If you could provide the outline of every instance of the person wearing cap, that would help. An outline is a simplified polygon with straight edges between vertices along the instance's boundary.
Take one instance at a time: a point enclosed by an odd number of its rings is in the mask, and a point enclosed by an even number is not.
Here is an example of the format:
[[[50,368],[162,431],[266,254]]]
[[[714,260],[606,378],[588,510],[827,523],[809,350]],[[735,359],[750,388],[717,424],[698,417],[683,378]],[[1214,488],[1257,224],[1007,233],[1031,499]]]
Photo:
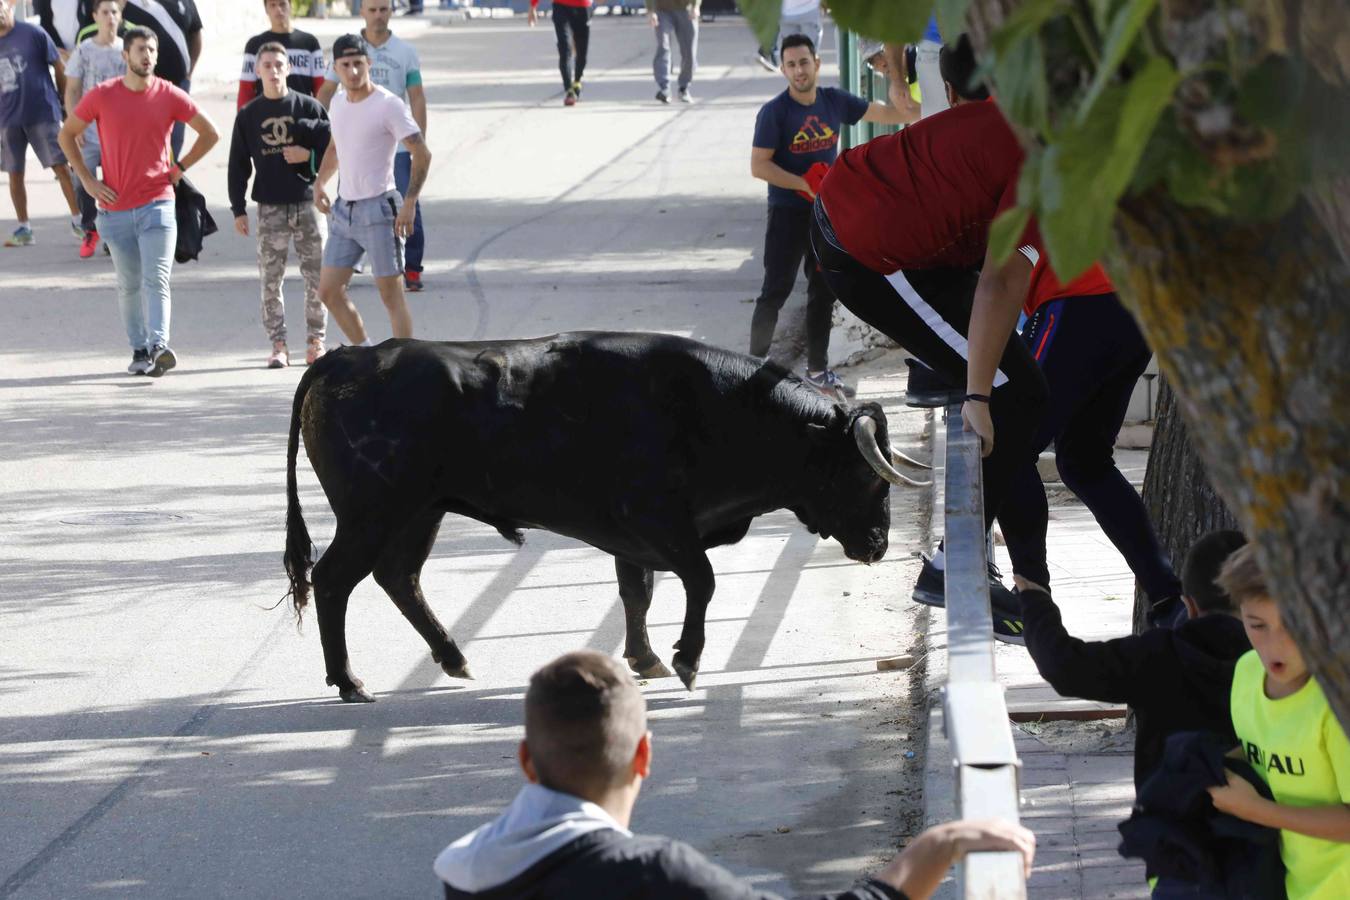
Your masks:
[[[370,62],[370,80],[402,100],[408,107],[424,138],[428,132],[427,108],[419,57],[412,45],[396,36],[389,27],[392,10],[391,0],[353,0],[353,9],[357,9],[365,24],[359,35],[365,41]],[[406,242],[404,285],[407,292],[420,292],[425,288],[422,279],[425,238],[423,220],[419,206],[414,202],[414,227]],[[395,184],[406,200],[411,172],[411,155],[400,150],[395,157]],[[316,96],[325,107],[329,106],[341,80],[334,66],[330,65]]]
[[[333,64],[343,88],[333,96],[330,104],[331,138],[314,184],[314,205],[329,218],[329,239],[324,251],[319,290],[322,301],[351,344],[368,344],[366,328],[346,289],[357,261],[365,255],[391,322],[394,338],[412,337],[412,322],[403,286],[403,242],[413,231],[416,203],[426,179],[431,157],[422,133],[405,102],[371,81],[371,61],[366,43],[359,35],[339,36],[333,47]],[[400,195],[394,180],[394,154],[401,144],[410,154],[410,175],[407,191]],[[324,188],[335,172],[339,174],[339,197],[332,201]]]

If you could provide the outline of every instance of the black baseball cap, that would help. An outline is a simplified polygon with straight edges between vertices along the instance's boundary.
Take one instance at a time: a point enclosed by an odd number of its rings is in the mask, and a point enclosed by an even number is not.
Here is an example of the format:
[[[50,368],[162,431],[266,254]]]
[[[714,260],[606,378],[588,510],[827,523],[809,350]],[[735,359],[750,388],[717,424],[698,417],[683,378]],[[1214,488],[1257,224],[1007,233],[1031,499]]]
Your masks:
[[[337,38],[333,46],[333,58],[335,62],[343,58],[355,56],[369,57],[368,46],[361,36],[354,34],[346,34]]]

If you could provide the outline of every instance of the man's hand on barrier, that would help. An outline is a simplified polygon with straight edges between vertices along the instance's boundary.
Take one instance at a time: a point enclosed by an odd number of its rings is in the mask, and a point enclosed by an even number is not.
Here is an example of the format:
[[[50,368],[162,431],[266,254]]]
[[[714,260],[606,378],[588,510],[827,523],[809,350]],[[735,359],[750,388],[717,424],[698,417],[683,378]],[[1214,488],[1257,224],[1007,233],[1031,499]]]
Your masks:
[[[913,900],[924,900],[932,895],[942,881],[950,867],[972,852],[989,851],[1009,851],[1019,853],[1022,857],[1024,876],[1029,876],[1034,856],[1036,840],[1034,834],[1021,825],[995,819],[983,820],[960,820],[935,826],[921,833],[889,864],[874,877],[901,892]]]
[[[966,400],[962,407],[962,416],[965,430],[975,432],[981,438],[981,454],[985,457],[989,456],[994,446],[994,430],[988,402],[980,400]]]

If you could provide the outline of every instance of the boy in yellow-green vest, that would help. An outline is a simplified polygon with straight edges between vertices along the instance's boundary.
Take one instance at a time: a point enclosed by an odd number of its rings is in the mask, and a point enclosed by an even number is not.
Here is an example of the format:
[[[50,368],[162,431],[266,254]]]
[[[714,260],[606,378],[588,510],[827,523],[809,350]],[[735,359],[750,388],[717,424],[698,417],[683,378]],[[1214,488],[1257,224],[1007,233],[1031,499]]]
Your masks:
[[[1259,570],[1253,544],[1235,552],[1222,569],[1217,582],[1239,606],[1244,626],[1254,649],[1238,659],[1232,685],[1231,712],[1242,755],[1265,779],[1275,799],[1263,799],[1247,781],[1230,777],[1227,786],[1209,788],[1216,809],[1245,820],[1281,830],[1281,857],[1286,868],[1286,886],[1289,900],[1343,900],[1350,897],[1350,741],[1329,706],[1321,688],[1308,671],[1299,648],[1282,624],[1281,610]]]

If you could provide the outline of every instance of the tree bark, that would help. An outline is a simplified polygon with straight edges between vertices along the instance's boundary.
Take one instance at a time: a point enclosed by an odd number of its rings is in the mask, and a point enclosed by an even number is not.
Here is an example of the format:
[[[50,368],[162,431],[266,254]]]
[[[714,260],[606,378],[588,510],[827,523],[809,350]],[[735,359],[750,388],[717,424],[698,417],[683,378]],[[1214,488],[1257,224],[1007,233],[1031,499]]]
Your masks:
[[[1240,525],[1212,485],[1204,465],[1192,443],[1173,391],[1165,378],[1157,379],[1158,388],[1153,439],[1143,487],[1142,497],[1160,543],[1179,573],[1188,552],[1196,539],[1207,532],[1219,529],[1239,529]],[[1148,598],[1142,591],[1136,590],[1133,630],[1137,633],[1144,629]]]
[[[1257,549],[1262,568],[1287,623],[1343,727],[1350,727],[1350,423],[1350,271],[1335,237],[1308,203],[1302,201],[1279,221],[1248,226],[1176,204],[1159,191],[1125,200],[1116,222],[1117,247],[1106,262],[1121,295],[1137,317],[1171,385],[1197,451],[1218,492]]]

